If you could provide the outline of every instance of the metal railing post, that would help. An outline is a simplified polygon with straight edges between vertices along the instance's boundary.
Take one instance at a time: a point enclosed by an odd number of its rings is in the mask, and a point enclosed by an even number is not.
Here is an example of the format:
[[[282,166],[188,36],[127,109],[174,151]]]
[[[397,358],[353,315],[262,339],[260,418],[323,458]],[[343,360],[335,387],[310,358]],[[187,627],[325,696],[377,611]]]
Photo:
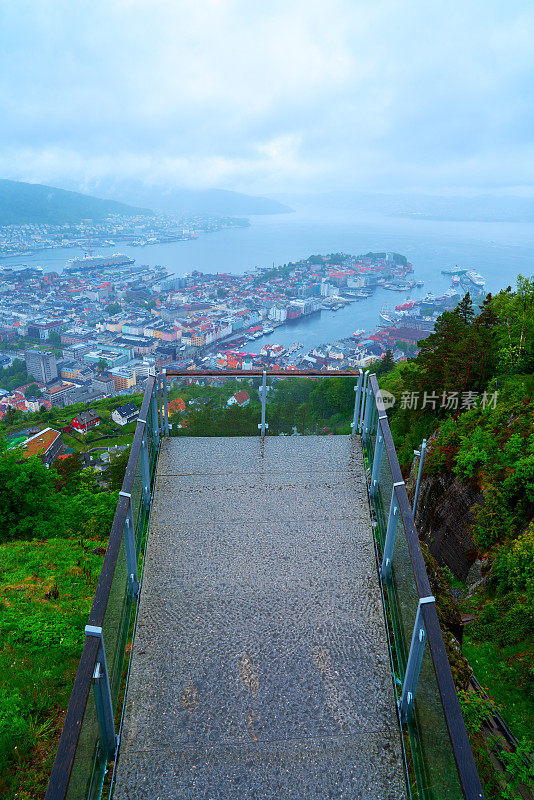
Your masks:
[[[360,404],[362,395],[363,373],[361,370],[358,377],[357,384],[353,387],[356,394],[355,401],[353,420],[352,425],[352,434],[355,434],[359,426]]]
[[[146,509],[150,506],[151,500],[151,480],[149,463],[148,444],[147,431],[146,433],[146,425],[141,444],[141,465],[143,488],[143,498]]]
[[[99,649],[93,675],[93,684],[97,716],[103,749],[109,761],[114,757],[118,742],[118,738],[115,731],[113,706],[108,673],[102,628],[97,626],[85,625],[85,636],[94,636],[100,639]]]
[[[373,394],[372,389],[370,385],[368,385],[366,395],[366,402],[364,419],[363,424],[362,439],[364,443],[367,443],[370,435],[370,429],[371,421],[373,410],[374,403],[373,402]]]
[[[424,597],[419,599],[408,658],[403,684],[401,697],[399,701],[399,707],[401,722],[406,722],[412,709],[424,652],[424,649],[427,637],[421,611],[421,606],[426,603],[435,602],[434,596]]]
[[[363,426],[363,422],[364,418],[366,401],[367,397],[367,390],[369,374],[367,370],[364,374],[362,385],[362,391],[360,405],[360,413],[358,426],[361,432]]]
[[[380,425],[378,425],[377,434],[373,458],[371,476],[370,485],[371,493],[375,494],[378,490],[379,477],[384,447],[384,440]]]
[[[163,421],[162,398],[162,377],[161,372],[159,372],[156,379],[156,397],[157,413],[158,431],[161,438],[163,428]]]
[[[166,367],[163,370],[163,389],[164,411],[164,425],[165,437],[169,438],[169,424],[168,403],[167,382]]]
[[[386,535],[383,550],[382,562],[380,568],[380,574],[383,581],[386,581],[390,577],[395,542],[396,532],[398,523],[399,505],[396,496],[395,487],[404,485],[404,481],[394,483],[392,493]]]
[[[261,438],[265,436],[266,429],[268,428],[268,424],[266,424],[266,410],[267,388],[267,372],[263,369],[262,378],[262,383],[260,391],[260,396],[262,405],[261,414],[261,423],[258,424],[258,428],[261,429],[260,434]]]
[[[133,599],[137,598],[139,590],[139,584],[137,568],[137,553],[135,539],[135,532],[132,509],[131,494],[120,491],[119,496],[128,498],[128,508],[123,533],[125,546],[128,574],[128,583],[130,588],[130,592]]]
[[[158,448],[160,435],[159,434],[159,424],[157,402],[157,376],[156,381],[153,392],[150,402],[151,418],[152,422],[152,431],[156,449]]]
[[[427,440],[423,439],[421,447],[419,451],[414,451],[414,454],[420,456],[417,481],[416,486],[413,503],[413,513],[414,521],[416,517],[417,504],[420,487],[421,479],[426,450]]]

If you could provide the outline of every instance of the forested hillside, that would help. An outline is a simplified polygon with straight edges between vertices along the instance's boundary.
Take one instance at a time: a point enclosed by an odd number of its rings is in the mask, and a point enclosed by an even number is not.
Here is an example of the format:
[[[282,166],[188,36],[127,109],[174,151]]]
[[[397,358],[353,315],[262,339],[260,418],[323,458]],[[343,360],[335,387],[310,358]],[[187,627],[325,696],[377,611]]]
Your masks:
[[[64,223],[73,223],[89,218],[95,221],[102,220],[113,214],[132,216],[140,214],[145,215],[152,215],[152,211],[136,207],[112,200],[106,200],[50,186],[0,179],[0,225],[43,224],[58,225]]]
[[[488,296],[480,309],[474,309],[468,295],[454,311],[443,313],[432,336],[423,341],[419,356],[395,369],[381,380],[381,387],[395,394],[396,402],[388,414],[401,461],[407,475],[414,452],[424,437],[430,438],[422,485],[453,486],[449,514],[456,515],[455,505],[467,497],[476,498],[457,528],[447,534],[459,543],[468,539],[473,548],[465,554],[477,569],[476,581],[465,587],[442,562],[440,572],[454,587],[463,613],[469,622],[464,629],[463,651],[481,684],[486,685],[515,735],[522,741],[523,754],[533,751],[534,705],[534,281],[520,278],[515,292],[509,287],[494,297]],[[490,760],[483,758],[480,734],[483,715],[471,714],[466,709],[488,798],[520,797],[509,787],[503,795]],[[425,525],[425,516],[440,498],[431,494],[417,521],[420,531]],[[474,700],[467,694],[464,701],[471,707]],[[431,529],[426,542],[432,547]]]

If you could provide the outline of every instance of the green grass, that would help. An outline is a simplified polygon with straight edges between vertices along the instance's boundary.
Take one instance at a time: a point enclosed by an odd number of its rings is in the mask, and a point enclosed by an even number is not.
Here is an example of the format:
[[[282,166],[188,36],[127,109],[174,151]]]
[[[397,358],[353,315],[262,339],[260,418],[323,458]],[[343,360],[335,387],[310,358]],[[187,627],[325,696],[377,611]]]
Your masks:
[[[2,572],[0,583],[0,796],[5,799],[30,800],[44,795],[83,643],[83,634],[103,558],[103,542],[88,540],[51,539],[46,541],[17,541],[0,545]]]
[[[95,447],[108,447],[118,445],[128,445],[132,443],[135,434],[133,432],[123,436],[116,436],[105,438],[101,440],[96,441],[90,444],[90,448]]]
[[[483,686],[488,688],[490,694],[495,700],[503,717],[516,737],[526,736],[531,740],[534,727],[534,705],[529,697],[518,687],[514,677],[514,672],[507,664],[522,653],[522,647],[512,646],[503,649],[491,641],[475,642],[469,637],[469,625],[465,630],[462,648],[462,652],[467,658],[477,679]]]

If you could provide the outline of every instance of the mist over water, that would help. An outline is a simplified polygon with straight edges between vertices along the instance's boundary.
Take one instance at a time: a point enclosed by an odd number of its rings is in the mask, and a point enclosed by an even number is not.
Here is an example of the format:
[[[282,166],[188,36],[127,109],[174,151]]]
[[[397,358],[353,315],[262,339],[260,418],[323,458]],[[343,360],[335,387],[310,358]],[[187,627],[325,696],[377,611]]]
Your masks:
[[[493,292],[515,283],[518,274],[534,275],[534,226],[527,223],[501,223],[432,221],[401,218],[354,215],[346,211],[312,209],[284,215],[252,217],[250,228],[232,228],[201,236],[197,239],[142,247],[130,247],[117,242],[116,247],[94,250],[101,253],[120,252],[130,255],[139,264],[162,265],[175,275],[183,275],[195,269],[205,272],[231,272],[240,274],[257,266],[270,267],[319,253],[343,252],[357,254],[373,251],[395,251],[405,255],[414,265],[414,277],[424,281],[424,287],[406,293],[390,292],[380,289],[369,299],[352,304],[337,312],[323,312],[279,329],[272,335],[247,344],[250,351],[257,350],[269,340],[288,345],[298,340],[308,347],[349,335],[357,328],[373,330],[378,322],[378,313],[382,306],[402,303],[408,297],[421,297],[430,292],[438,295],[450,286],[450,280],[440,274],[441,269],[456,265],[474,268],[486,278],[486,290]],[[6,266],[18,263],[36,264],[48,271],[61,271],[68,259],[81,254],[81,250],[57,249],[3,262]]]

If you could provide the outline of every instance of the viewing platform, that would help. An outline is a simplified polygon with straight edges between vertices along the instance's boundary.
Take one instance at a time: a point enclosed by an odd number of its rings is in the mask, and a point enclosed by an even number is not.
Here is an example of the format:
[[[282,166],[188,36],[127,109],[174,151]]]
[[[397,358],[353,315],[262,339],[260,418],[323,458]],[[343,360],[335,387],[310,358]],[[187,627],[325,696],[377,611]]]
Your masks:
[[[176,800],[183,798],[322,800],[329,798],[405,800],[405,784],[386,633],[359,436],[201,439],[164,439],[159,458],[134,646],[113,800]]]
[[[170,437],[168,379],[205,379],[210,373],[170,369],[149,377],[85,634],[85,639],[45,800],[363,800],[484,800],[458,698],[413,515],[376,376],[360,371],[325,376],[314,371],[214,372],[216,379],[238,376],[260,381],[259,437]],[[267,379],[297,378],[346,379],[344,389],[356,392],[351,436],[268,436]],[[422,472],[423,448],[419,454],[418,488]]]

